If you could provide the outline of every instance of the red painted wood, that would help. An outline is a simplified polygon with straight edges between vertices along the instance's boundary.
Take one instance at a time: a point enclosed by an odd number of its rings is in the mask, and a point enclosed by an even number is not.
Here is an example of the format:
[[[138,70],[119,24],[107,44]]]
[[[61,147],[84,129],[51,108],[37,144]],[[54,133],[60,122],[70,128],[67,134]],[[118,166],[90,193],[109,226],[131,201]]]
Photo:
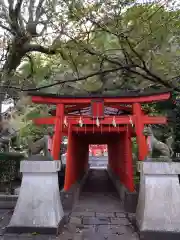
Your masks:
[[[82,177],[87,170],[88,166],[88,162],[89,152],[88,145],[87,141],[84,140],[84,136],[83,135],[81,136],[73,134],[72,130],[72,126],[70,125],[68,129],[68,147],[66,164],[66,168],[65,181],[64,190],[67,191],[71,188],[73,184],[78,183],[76,182],[80,179],[82,179]]]
[[[142,115],[144,116],[141,116],[141,122],[144,122],[144,124],[166,124],[167,121],[165,117],[158,116],[154,117],[146,115]],[[131,124],[130,119],[131,119],[133,123],[135,123],[135,119],[133,115],[128,115],[130,116],[116,116],[115,119],[116,123],[119,124]],[[45,124],[54,124],[56,120],[56,117],[47,117],[45,118],[39,118],[33,119],[34,123],[38,125]],[[68,123],[75,125],[77,125],[79,121],[80,117],[78,117],[72,116],[74,117],[67,116],[67,119]],[[96,121],[92,119],[89,117],[82,117],[82,120],[84,124],[89,125],[96,124]],[[112,125],[113,117],[106,117],[103,119],[99,119],[101,125],[102,124],[108,124]],[[118,128],[114,128],[117,129],[118,131]]]
[[[140,102],[138,103],[148,102],[152,102],[164,100],[168,100],[170,98],[171,94],[169,93],[161,93],[163,94],[149,96],[133,97],[127,97],[111,98],[105,97],[100,99],[104,99],[105,106],[106,104],[107,103],[115,104],[120,103],[133,103]],[[32,102],[42,104],[55,104],[53,105],[60,104],[80,104],[85,103],[90,104],[92,98],[59,98],[55,98],[43,96],[32,96]],[[99,99],[98,97],[97,100]]]
[[[84,134],[88,133],[92,133],[94,131],[96,133],[101,133],[101,130],[103,134],[104,133],[113,132],[117,133],[115,132],[121,132],[126,130],[126,127],[122,126],[123,127],[116,127],[116,128],[112,126],[111,127],[103,126],[103,128],[102,129],[99,127],[94,127],[94,128],[90,126],[90,127],[88,126],[86,127],[72,127],[72,131],[76,132],[77,133],[84,133]],[[66,132],[67,130],[67,128],[63,128],[65,129],[62,131]]]
[[[136,136],[138,147],[139,160],[144,160],[147,155],[148,150],[147,149],[147,145],[145,137],[143,134],[144,127],[143,118],[145,117],[141,115],[143,115],[141,109],[141,105],[138,103],[134,103],[133,106],[133,112],[135,119],[134,117],[135,123],[135,128]],[[156,120],[159,117],[155,117]],[[149,123],[151,123],[150,120]]]
[[[113,166],[117,163],[113,160],[113,144],[114,143],[110,142],[108,144],[108,163],[109,167],[113,172],[115,175],[115,166]]]
[[[54,132],[53,142],[52,151],[52,155],[54,159],[55,160],[59,160],[60,156],[60,149],[62,137],[62,133],[63,127],[62,129],[63,123],[64,107],[64,105],[63,104],[59,104],[58,106],[57,104],[56,117],[54,129],[55,134]]]
[[[89,107],[89,104],[77,104],[79,105],[71,106],[65,106],[65,111],[64,109],[65,114],[66,114],[76,111],[80,110],[84,108]],[[51,115],[54,116],[56,115],[56,109],[55,109],[51,111]]]
[[[67,136],[68,138],[68,131],[63,131],[63,136]]]
[[[50,104],[54,105],[63,103],[64,104],[74,105],[75,104],[80,104],[85,103],[90,104],[90,99],[86,98],[88,99],[80,98],[54,98],[43,96],[32,96],[32,102],[42,104]]]
[[[79,140],[79,145],[80,155],[79,168],[78,179],[76,180],[81,179],[82,179],[82,177],[85,173],[86,172],[87,172],[89,165],[88,167],[89,153],[89,145],[86,140],[85,142],[82,137],[80,139],[78,136]]]
[[[142,116],[142,122],[145,124],[166,124],[167,122],[167,118],[166,117],[156,116],[158,117],[153,117],[145,115],[146,116]]]
[[[130,116],[125,115],[127,116],[115,116],[116,125],[117,124],[131,124],[130,119],[131,119],[133,123],[135,123],[135,119],[133,115],[128,115]],[[165,123],[165,117],[155,116],[157,117],[150,117],[146,115],[143,115],[146,117],[144,118],[148,124],[152,124],[157,121],[159,123]],[[113,120],[113,117],[105,117],[104,119],[100,119],[100,124],[106,124],[111,125]],[[96,121],[91,119],[92,118],[86,117],[82,117],[82,119],[83,123],[88,125],[89,124],[96,124]],[[72,116],[74,117],[69,117],[67,118],[69,123],[74,124],[78,124],[79,118],[80,117],[76,117]],[[141,120],[143,121],[143,117]],[[147,121],[148,119],[149,117],[149,121]]]
[[[169,93],[166,93],[162,94],[149,96],[133,97],[124,97],[115,99],[111,98],[108,98],[104,99],[105,104],[108,103],[137,103],[135,102],[142,103],[154,102],[158,101],[167,100],[170,98],[171,94]]]
[[[73,181],[72,178],[74,178],[73,175],[74,170],[73,167],[73,140],[72,131],[72,127],[73,126],[69,125],[68,130],[68,143],[66,163],[65,181],[64,186],[64,190],[67,191],[69,190],[71,186]]]
[[[127,188],[130,192],[134,192],[135,188],[134,186],[133,173],[133,166],[132,151],[132,147],[131,134],[127,126],[127,131],[125,133],[124,145],[125,149],[125,168],[124,166],[125,172],[125,184]]]
[[[125,180],[126,178],[126,174],[125,176],[126,171],[125,166],[126,168],[125,162],[126,164],[125,148],[125,132],[123,132],[119,137],[118,145],[118,149],[120,156],[119,154],[120,161],[118,165],[118,174],[120,182],[125,185],[126,184]]]
[[[105,107],[110,107],[115,108],[119,110],[122,110],[131,112],[132,111],[132,107],[127,106],[123,106],[116,104],[106,104]]]
[[[79,143],[79,138],[72,133],[73,148],[72,155],[72,159],[71,168],[72,168],[71,172],[71,176],[68,177],[71,177],[71,185],[70,187],[78,181],[78,178],[80,170],[79,166],[80,168],[81,156],[81,151],[80,153],[81,147]]]
[[[32,121],[36,122],[34,123],[39,125],[44,124],[54,124],[56,117],[48,117],[46,118],[37,118]],[[120,117],[115,117],[116,123],[119,124],[130,124],[130,117],[126,116],[118,116]],[[68,123],[75,125],[77,125],[79,121],[80,117],[78,117],[72,116],[74,117],[67,116],[67,119]],[[96,124],[96,120],[94,120],[89,117],[82,117],[83,123],[86,124]],[[103,124],[112,124],[113,118],[114,117],[105,117],[105,119],[100,119],[100,123]],[[131,116],[131,117],[133,121],[133,116]],[[46,120],[47,118],[47,122]]]
[[[65,111],[66,112],[68,113],[80,110],[84,108],[89,107],[89,104],[78,104],[75,106],[66,106]]]
[[[34,124],[39,125],[51,125],[55,124],[56,120],[56,117],[44,117],[42,118],[37,118],[33,119]]]
[[[112,139],[116,137],[116,135],[120,134],[118,133],[102,133],[104,134],[98,133],[86,133],[88,134],[81,133],[77,133],[78,136],[82,136],[83,137],[83,141],[88,142],[88,144],[108,144],[111,140]]]
[[[130,117],[126,116],[118,116],[120,117],[115,117],[116,123],[119,124],[130,124]],[[92,119],[88,117],[82,117],[82,119],[83,123],[87,125],[90,124],[96,125],[96,120]],[[106,124],[111,125],[113,120],[113,117],[106,117],[103,119],[99,119],[101,125],[102,124]],[[72,124],[78,124],[79,118],[80,117],[68,117],[68,121]],[[132,117],[133,119],[133,116]]]
[[[123,157],[121,149],[121,134],[124,134],[123,133],[119,134],[113,135],[108,143],[108,152],[109,166],[112,171],[115,175],[119,177],[120,181],[122,180],[122,175],[120,173],[120,164],[122,163]]]
[[[72,107],[67,106],[65,109],[65,114],[72,113],[70,112],[78,111],[85,108],[89,107],[89,104],[77,104],[76,106],[72,106]],[[131,112],[132,111],[132,107],[126,106],[121,106],[116,104],[112,105],[114,104],[108,104],[105,106],[103,107],[108,107],[115,108],[119,110]],[[52,116],[55,116],[56,112],[56,110],[52,110],[51,112]]]
[[[95,101],[92,100],[91,103],[91,117],[94,118],[98,118],[96,117],[100,118],[103,118],[104,116],[104,104],[103,100]]]
[[[103,103],[93,103],[92,111],[94,118],[99,117],[100,123],[100,127],[96,127],[96,121],[89,116],[87,117],[82,117],[83,124],[86,125],[81,128],[77,127],[79,120],[79,116],[71,116],[67,114],[73,111],[76,111],[82,108],[90,106],[91,102],[100,99],[88,98],[57,98],[34,96],[32,97],[32,101],[36,103],[57,105],[56,116],[44,118],[34,119],[35,124],[51,124],[55,126],[55,133],[53,141],[53,145],[52,154],[54,159],[58,161],[60,154],[60,147],[62,136],[62,134],[68,134],[68,150],[65,183],[64,189],[69,190],[73,183],[77,181],[87,168],[88,152],[88,144],[108,144],[109,156],[109,165],[114,173],[119,176],[120,181],[131,191],[134,191],[132,165],[132,149],[130,137],[133,136],[132,121],[135,126],[135,130],[139,149],[139,160],[144,160],[147,155],[147,146],[145,138],[143,134],[144,124],[166,124],[166,117],[154,117],[143,114],[140,103],[166,100],[170,98],[170,93],[165,93],[163,94],[140,97],[123,97],[115,98],[111,97],[107,98],[101,98],[101,99],[106,107],[113,107],[122,110],[127,110],[132,112],[131,116],[116,116],[115,118],[116,124],[123,125],[127,125],[126,127],[122,126],[114,128],[112,125],[113,117],[107,116],[103,119],[100,119],[104,114]],[[69,127],[65,127],[63,123],[65,114],[66,115]],[[132,107],[121,106],[119,105],[124,103],[127,104],[132,104]],[[68,105],[77,105],[75,106],[65,108],[63,104]]]

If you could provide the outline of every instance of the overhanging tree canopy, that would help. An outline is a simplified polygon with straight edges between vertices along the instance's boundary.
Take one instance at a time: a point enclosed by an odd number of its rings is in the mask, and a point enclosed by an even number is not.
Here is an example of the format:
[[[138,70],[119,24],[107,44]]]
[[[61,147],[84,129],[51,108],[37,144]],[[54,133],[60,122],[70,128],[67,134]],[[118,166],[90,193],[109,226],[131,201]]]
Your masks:
[[[31,0],[5,1],[1,0],[0,5],[0,26],[4,31],[1,37],[2,43],[3,58],[1,62],[2,68],[1,82],[2,96],[1,101],[7,93],[17,99],[17,91],[42,90],[48,92],[59,92],[60,94],[71,93],[75,95],[78,92],[90,93],[95,92],[99,93],[104,92],[110,92],[116,95],[120,89],[145,89],[149,87],[159,88],[163,86],[169,87],[179,91],[179,52],[178,48],[179,38],[179,10],[177,6],[173,10],[172,5],[174,1],[155,1],[148,3],[141,4],[136,1],[95,1],[92,3],[88,1],[57,1],[41,0],[37,1]]]
[[[55,1],[41,0],[37,1],[31,0],[27,2],[22,0],[14,1],[9,0],[7,6],[4,1],[1,1],[1,27],[6,30],[6,34],[10,40],[5,39],[3,44],[7,46],[6,56],[3,66],[3,73],[9,74],[16,70],[21,62],[27,54],[35,51],[47,54],[57,54],[55,58],[59,60],[62,75],[54,76],[54,81],[48,86],[62,84],[68,81],[72,83],[86,79],[91,82],[100,81],[97,85],[98,91],[111,90],[124,87],[127,88],[131,87],[138,82],[141,88],[151,84],[159,84],[179,90],[177,83],[171,79],[179,74],[177,66],[179,33],[178,31],[179,23],[178,17],[179,11],[170,9],[173,1],[154,1],[153,3],[139,4],[134,1],[108,1],[104,3],[97,1],[90,3],[87,1]],[[13,87],[9,85],[11,78],[11,77],[2,82],[4,87]],[[24,84],[21,90],[28,90],[28,85]],[[32,64],[33,56],[27,56]],[[66,77],[62,77],[65,71],[67,72]],[[33,88],[38,90],[37,86]]]

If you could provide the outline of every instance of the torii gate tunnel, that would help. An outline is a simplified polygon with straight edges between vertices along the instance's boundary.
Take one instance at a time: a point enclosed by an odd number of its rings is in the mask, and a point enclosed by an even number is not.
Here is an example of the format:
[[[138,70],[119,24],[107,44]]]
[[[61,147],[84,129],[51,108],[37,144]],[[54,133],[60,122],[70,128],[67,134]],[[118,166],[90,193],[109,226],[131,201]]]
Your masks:
[[[143,160],[146,158],[148,151],[146,140],[143,134],[143,129],[146,124],[166,124],[167,120],[166,117],[156,116],[148,116],[141,106],[144,103],[149,103],[171,99],[171,94],[169,90],[155,92],[138,94],[133,92],[123,93],[119,96],[114,97],[110,96],[75,96],[61,96],[53,94],[47,94],[36,92],[28,93],[32,98],[32,102],[39,104],[47,104],[55,105],[56,109],[51,112],[51,116],[42,118],[34,119],[35,124],[45,124],[54,125],[54,132],[52,154],[54,160],[59,160],[60,156],[60,145],[63,135],[68,136],[68,144],[65,179],[64,190],[69,190],[73,184],[77,182],[84,174],[88,169],[89,147],[90,144],[108,144],[108,166],[115,175],[117,175],[120,181],[130,192],[134,192],[132,153],[132,144],[131,137],[136,136],[138,147],[138,156],[139,160]]]

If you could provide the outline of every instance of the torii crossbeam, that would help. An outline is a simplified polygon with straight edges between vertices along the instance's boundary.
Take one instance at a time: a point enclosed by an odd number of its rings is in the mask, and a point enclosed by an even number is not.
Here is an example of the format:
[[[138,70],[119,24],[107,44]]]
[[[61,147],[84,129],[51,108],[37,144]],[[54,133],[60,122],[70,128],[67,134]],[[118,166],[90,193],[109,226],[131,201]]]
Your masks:
[[[110,129],[115,132],[119,130],[108,127],[113,124],[112,123],[114,116],[115,116],[115,121],[118,126],[121,126],[121,130],[124,125],[130,125],[135,127],[135,131],[136,135],[139,152],[139,160],[144,160],[147,154],[147,146],[145,138],[143,135],[144,124],[166,124],[167,122],[166,117],[157,116],[155,117],[149,116],[145,114],[141,107],[141,103],[149,103],[166,100],[170,99],[171,95],[170,90],[163,90],[161,91],[151,92],[147,93],[147,92],[141,94],[137,93],[127,92],[129,93],[123,93],[119,96],[115,97],[107,96],[76,96],[78,97],[70,96],[61,96],[53,94],[30,93],[28,94],[32,96],[32,102],[39,104],[49,104],[56,105],[56,109],[54,112],[55,116],[42,118],[34,119],[35,124],[48,124],[55,126],[55,133],[54,137],[52,155],[55,160],[59,160],[60,149],[59,145],[61,141],[63,134],[68,135],[68,126],[69,126],[72,125],[71,130],[76,132],[80,117],[76,115],[70,114],[80,108],[91,106],[91,110],[90,114],[85,116],[81,115],[81,120],[86,128],[82,128],[78,132],[86,131],[90,132],[91,130],[97,132],[99,129],[91,126],[95,125],[95,120],[97,117],[101,126],[101,131],[106,132]],[[113,107],[118,109],[118,111],[123,111],[130,113],[128,114],[108,116],[104,114],[104,107]],[[66,127],[64,123],[65,118],[68,125]],[[128,104],[131,105],[127,107],[123,104]]]

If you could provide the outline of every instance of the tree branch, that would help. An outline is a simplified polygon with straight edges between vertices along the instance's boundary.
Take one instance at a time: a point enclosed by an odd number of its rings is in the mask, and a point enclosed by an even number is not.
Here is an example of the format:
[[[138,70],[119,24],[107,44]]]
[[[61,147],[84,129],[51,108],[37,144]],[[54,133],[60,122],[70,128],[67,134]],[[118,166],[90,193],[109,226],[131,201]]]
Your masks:
[[[30,0],[29,4],[28,13],[29,11],[29,16],[28,23],[32,23],[33,21],[33,14],[34,10],[35,0]]]
[[[28,58],[30,65],[30,72],[28,76],[27,75],[27,79],[32,78],[33,78],[34,70],[34,64],[33,59],[30,55],[26,54],[27,59]]]
[[[24,0],[17,0],[17,3],[14,10],[15,15],[17,20],[18,20],[18,19],[20,12],[23,1]]]
[[[56,50],[50,48],[44,47],[40,45],[36,44],[30,44],[28,43],[24,45],[24,48],[23,48],[26,53],[33,51],[39,52],[47,54],[56,54]]]
[[[13,6],[14,0],[8,0],[9,8],[9,12],[13,11]]]
[[[70,50],[71,49],[68,49],[69,53],[70,54],[68,54],[70,59],[70,63],[72,63],[74,70],[78,78],[79,78],[79,73],[78,68],[74,59]],[[62,54],[61,55],[62,57]]]
[[[26,76],[26,80],[25,78],[21,86],[21,88],[24,88],[25,83],[27,86],[27,80],[31,79],[30,85],[30,87],[32,82],[32,86],[36,86],[36,85],[33,78],[34,70],[34,63],[33,59],[30,55],[26,54],[26,56],[28,59],[30,66],[30,71],[27,77]]]
[[[3,30],[4,29],[14,35],[14,32],[9,28],[5,26],[0,22],[0,26]]]
[[[128,37],[125,37],[126,40],[131,50],[139,59],[142,62],[143,66],[144,67],[139,66],[139,68],[143,70],[148,75],[154,79],[159,83],[167,87],[171,88],[172,86],[172,85],[162,79],[158,76],[152,73],[147,67],[145,61],[142,57],[133,47],[128,39]]]
[[[8,21],[6,22],[9,22],[8,9],[5,4],[4,1],[5,0],[0,0],[0,5],[2,8],[1,15],[0,13],[1,17],[2,17]]]
[[[123,65],[118,61],[117,61],[114,59],[112,59],[108,56],[100,52],[99,53],[93,49],[87,48],[84,46],[83,45],[83,50],[91,55],[97,56],[100,57],[105,60],[113,64],[121,66]]]
[[[17,3],[14,10],[13,7],[14,0],[8,0],[9,6],[9,10],[10,26],[11,28],[15,33],[17,35],[21,33],[21,30],[18,23],[18,19],[21,7],[23,0],[17,0]]]
[[[151,77],[146,74],[141,73],[137,71],[135,71],[131,69],[130,71],[136,75],[143,77],[143,78],[155,83],[159,83],[165,87],[173,89],[179,92],[180,92],[180,88],[177,87],[167,81],[164,81],[160,78],[155,75],[152,74],[152,77]]]
[[[77,78],[70,79],[66,80],[58,80],[57,82],[50,84],[40,87],[35,88],[23,89],[19,87],[14,86],[10,86],[10,88],[11,88],[22,91],[26,92],[29,91],[37,91],[43,89],[49,88],[55,86],[67,83],[72,83],[85,80],[91,77],[99,75],[103,73],[104,74],[110,73],[111,72],[115,72],[122,69],[120,68],[122,67],[118,67],[118,68],[103,70],[104,71],[97,71],[93,73],[88,74],[84,76]],[[4,85],[3,87],[8,87]]]
[[[180,91],[180,89],[175,86],[174,86],[166,81],[165,81],[151,72],[149,70],[146,66],[145,62],[141,56],[135,50],[129,42],[131,51],[140,59],[143,64],[143,67],[140,66],[134,63],[130,65],[123,66],[123,64],[118,61],[117,61],[114,59],[112,59],[108,56],[102,53],[99,53],[93,49],[87,48],[84,44],[80,44],[83,46],[84,51],[92,55],[100,57],[105,60],[113,64],[121,66],[121,68],[126,70],[134,74],[142,77],[153,82],[162,84],[164,86],[170,88],[176,88],[177,91]],[[132,69],[132,67],[134,68],[136,67],[144,71],[147,74],[144,74]],[[71,39],[77,44],[79,44],[75,39]],[[122,35],[123,38],[127,39],[126,37]]]
[[[127,36],[123,36],[126,40],[130,48],[130,49],[141,62],[142,62],[144,69],[148,69],[147,68],[146,64],[142,56],[134,49]]]
[[[20,12],[19,15],[19,20],[18,18],[20,27],[23,31],[25,30],[25,26],[23,17],[22,16]]]
[[[122,33],[121,36],[122,37],[126,40],[131,50],[135,55],[141,62],[143,65],[143,67],[139,66],[138,67],[143,70],[147,74],[138,73],[140,72],[133,71],[131,72],[137,75],[141,76],[151,81],[156,81],[165,86],[172,87],[172,85],[162,79],[158,76],[154,74],[150,71],[146,65],[145,61],[144,60],[140,55],[139,53],[135,51],[135,50],[132,46],[128,38]],[[91,19],[89,19],[91,22],[104,31],[117,37],[119,37],[119,35],[113,32],[106,27],[106,24],[104,27],[102,24]],[[124,49],[122,50],[126,61],[127,63],[127,59],[128,53],[127,55]],[[149,16],[149,19],[152,18],[152,17],[154,14],[151,16]],[[91,54],[95,54],[91,51]],[[132,61],[131,59],[131,63],[133,63]],[[89,49],[88,52],[90,53]],[[148,76],[149,74],[149,78]]]
[[[44,0],[39,0],[38,6],[37,6],[36,10],[36,14],[35,21],[38,22],[38,21],[43,14],[44,12],[43,6]]]

